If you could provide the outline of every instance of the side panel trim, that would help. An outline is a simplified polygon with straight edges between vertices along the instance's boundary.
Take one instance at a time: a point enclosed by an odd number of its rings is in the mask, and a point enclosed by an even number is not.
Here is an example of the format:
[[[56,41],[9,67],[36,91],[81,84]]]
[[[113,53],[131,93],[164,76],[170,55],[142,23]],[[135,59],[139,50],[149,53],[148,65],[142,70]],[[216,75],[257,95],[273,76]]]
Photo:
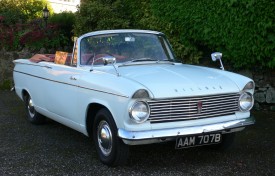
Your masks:
[[[99,90],[86,87],[80,86],[73,84],[71,84],[67,83],[54,80],[45,78],[38,76],[23,72],[15,70],[13,71],[19,73],[34,77],[45,80],[58,83],[61,84],[65,84],[71,86],[78,87],[84,89],[95,91],[99,92],[113,95],[126,98],[129,98],[129,96],[117,94],[115,93],[103,91]]]

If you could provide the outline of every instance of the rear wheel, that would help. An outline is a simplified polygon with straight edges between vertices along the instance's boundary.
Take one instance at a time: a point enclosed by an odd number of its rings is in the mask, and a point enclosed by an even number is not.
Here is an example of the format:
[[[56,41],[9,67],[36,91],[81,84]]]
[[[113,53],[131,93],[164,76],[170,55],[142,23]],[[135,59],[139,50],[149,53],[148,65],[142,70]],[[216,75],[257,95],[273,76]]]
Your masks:
[[[122,140],[117,136],[117,128],[112,116],[108,110],[106,109],[102,109],[96,114],[95,121],[93,127],[93,137],[98,155],[101,162],[109,166],[113,166],[122,165],[126,163],[129,153],[129,149],[128,145],[124,144]]]
[[[33,124],[43,124],[45,121],[45,117],[39,113],[35,110],[34,105],[32,99],[29,95],[26,95],[25,98],[25,107],[27,114],[27,120]]]

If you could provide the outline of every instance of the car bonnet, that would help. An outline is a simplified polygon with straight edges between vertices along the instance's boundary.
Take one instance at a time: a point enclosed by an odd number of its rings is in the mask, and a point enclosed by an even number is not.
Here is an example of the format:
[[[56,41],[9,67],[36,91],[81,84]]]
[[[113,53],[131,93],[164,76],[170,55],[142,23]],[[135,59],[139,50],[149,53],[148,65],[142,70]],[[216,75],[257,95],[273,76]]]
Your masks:
[[[193,66],[191,65],[177,64],[173,65],[169,64],[153,64],[151,65],[138,65],[134,66],[120,67],[119,70],[121,76],[141,84],[150,91],[155,96],[152,98],[171,98],[176,97],[195,96],[206,95],[219,94],[239,92],[240,90],[234,81],[230,78],[230,74],[219,74],[219,72],[226,72],[221,70],[208,69],[204,67]]]

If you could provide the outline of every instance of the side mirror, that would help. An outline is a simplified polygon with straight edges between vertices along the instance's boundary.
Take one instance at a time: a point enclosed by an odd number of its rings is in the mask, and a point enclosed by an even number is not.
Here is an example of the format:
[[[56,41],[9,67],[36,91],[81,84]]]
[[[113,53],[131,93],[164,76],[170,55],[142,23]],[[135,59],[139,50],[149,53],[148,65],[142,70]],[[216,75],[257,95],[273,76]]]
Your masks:
[[[97,59],[93,61],[92,65],[92,69],[91,67],[90,71],[93,71],[93,66],[95,61],[99,60],[103,60],[103,64],[105,65],[112,64],[116,72],[117,76],[121,76],[120,75],[115,65],[116,63],[116,58],[112,56],[108,55],[106,56],[104,56]]]
[[[215,52],[211,54],[212,61],[214,61],[219,60],[220,62],[221,67],[220,67],[223,71],[224,69],[222,62],[222,58],[221,60],[222,56],[222,53],[218,52]]]
[[[212,53],[211,56],[211,57],[213,61],[220,60],[222,57],[222,53],[218,52],[214,52],[216,53]]]
[[[111,64],[115,64],[116,62],[116,58],[112,56],[108,56],[110,55],[99,58],[102,59],[105,66],[106,65]]]

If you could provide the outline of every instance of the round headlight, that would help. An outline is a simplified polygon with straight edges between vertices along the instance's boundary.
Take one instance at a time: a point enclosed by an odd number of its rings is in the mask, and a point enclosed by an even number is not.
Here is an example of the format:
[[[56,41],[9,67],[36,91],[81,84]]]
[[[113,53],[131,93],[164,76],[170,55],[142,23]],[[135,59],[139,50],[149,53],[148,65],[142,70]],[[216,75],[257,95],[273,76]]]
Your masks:
[[[254,101],[253,96],[249,93],[244,92],[240,95],[239,102],[239,107],[241,111],[248,111],[253,107]]]
[[[137,123],[141,123],[147,120],[149,116],[150,112],[149,107],[147,103],[142,101],[138,101],[133,104],[133,105],[130,109],[130,117]]]

